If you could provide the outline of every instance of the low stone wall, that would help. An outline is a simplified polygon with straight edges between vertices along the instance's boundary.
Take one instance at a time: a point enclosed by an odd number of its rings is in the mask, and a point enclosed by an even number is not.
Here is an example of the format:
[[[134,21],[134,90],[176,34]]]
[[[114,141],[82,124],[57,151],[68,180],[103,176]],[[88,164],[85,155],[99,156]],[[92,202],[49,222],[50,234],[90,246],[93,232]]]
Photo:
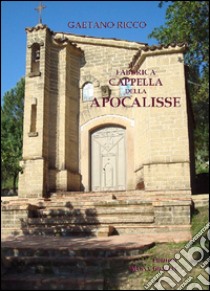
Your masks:
[[[203,207],[209,206],[209,194],[202,194],[198,195],[192,195],[192,199],[194,207],[194,208]]]
[[[177,200],[179,201],[158,201],[153,203],[155,216],[155,224],[160,225],[187,225],[191,223],[191,200],[181,201]]]
[[[1,207],[1,221],[2,225],[1,230],[1,234],[2,236],[13,235],[20,235],[22,234],[21,225],[22,219],[26,218],[28,217],[29,209],[29,204],[25,201],[27,200],[20,200],[22,199],[17,200],[17,198],[13,199],[8,197],[6,197],[2,198],[3,201]]]

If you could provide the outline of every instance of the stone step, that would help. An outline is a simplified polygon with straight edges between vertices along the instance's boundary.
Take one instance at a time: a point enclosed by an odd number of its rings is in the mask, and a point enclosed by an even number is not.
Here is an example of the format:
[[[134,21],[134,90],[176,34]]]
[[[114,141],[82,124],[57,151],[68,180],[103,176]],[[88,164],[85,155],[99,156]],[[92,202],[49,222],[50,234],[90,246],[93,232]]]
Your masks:
[[[72,274],[74,275],[69,274],[65,276],[45,275],[37,274],[33,275],[29,274],[23,274],[25,275],[21,274],[7,274],[2,277],[2,283],[1,281],[2,286],[1,290],[103,290],[104,283],[104,279],[103,275],[87,274]]]
[[[133,202],[129,201],[121,203],[118,200],[118,203],[107,203],[108,202],[101,204],[99,203],[95,204],[87,203],[89,204],[83,203],[77,203],[70,205],[72,206],[54,202],[53,204],[43,206],[29,205],[29,217],[49,216],[49,215],[56,216],[66,215],[73,216],[82,214],[89,215],[96,215],[110,213],[120,213],[118,214],[127,213],[149,213],[154,212],[154,208],[152,204],[144,203],[144,204],[134,201]]]
[[[32,220],[31,224],[26,225],[22,228],[23,234],[28,235],[39,235],[48,236],[46,235],[55,236],[82,236],[80,237],[87,236],[104,236],[117,235],[127,233],[135,233],[139,226],[139,233],[143,234],[144,232],[140,226],[144,225],[145,227],[154,223],[154,218],[152,215],[151,217],[137,218],[138,222],[135,224],[135,219],[133,218],[127,219],[125,224],[125,218],[114,221],[113,218],[110,218],[110,223],[108,224],[106,219],[103,224],[101,223],[91,221],[91,222],[86,221],[85,223],[80,222],[74,223],[73,222],[64,224],[63,222],[59,222],[56,226],[54,219],[51,220],[51,224],[42,222],[37,223]]]
[[[19,273],[21,272],[27,274],[36,274],[59,275],[63,275],[84,274],[88,271],[97,275],[102,272],[103,268],[104,267],[108,266],[106,259],[100,259],[100,262],[97,262],[94,257],[92,259],[80,257],[76,257],[72,258],[64,257],[57,258],[57,257],[25,257],[26,256],[20,257],[6,257],[7,264],[9,264],[9,273]]]
[[[78,196],[66,197],[52,197],[46,200],[43,201],[45,202],[49,202],[53,200],[68,201],[73,203],[74,202],[80,201],[87,202],[107,201],[111,201],[115,200],[120,201],[125,200],[123,201],[130,200],[134,200],[139,201],[143,200],[148,201],[149,199],[149,197],[143,197],[145,196],[140,197],[136,195],[124,195],[120,196],[113,194],[112,195],[106,196],[88,196],[82,195]]]
[[[105,213],[107,214],[93,216],[89,216],[77,215],[70,217],[59,217],[53,216],[55,217],[39,218],[34,218],[24,219],[22,225],[32,225],[36,226],[41,225],[59,225],[73,225],[71,224],[80,225],[94,225],[109,224],[111,225],[117,223],[115,224],[126,223],[154,223],[154,214],[152,213],[138,213],[134,214],[128,213],[119,213],[115,214]]]
[[[54,197],[65,199],[79,197],[77,198],[82,199],[87,197],[91,199],[96,197],[97,200],[101,198],[101,199],[106,200],[114,197],[119,200],[123,199],[127,200],[130,197],[135,197],[138,199],[148,200],[149,199],[165,199],[163,198],[170,199],[181,199],[186,199],[184,198],[189,199],[191,198],[191,194],[190,190],[180,190],[174,191],[176,190],[166,191],[150,191],[150,192],[142,190],[130,190],[126,191],[118,191],[96,192],[63,192],[51,193],[51,198],[56,198]]]
[[[97,225],[63,225],[61,224],[56,226],[54,225],[43,225],[45,226],[36,225],[23,227],[22,230],[24,235],[30,235],[55,236],[70,236],[72,237],[77,236],[81,237],[88,236],[95,236],[99,235],[100,229]],[[107,235],[108,237],[108,233],[107,231]]]
[[[145,215],[145,213],[152,215],[154,214],[154,208],[151,206],[132,206],[134,205],[126,207],[125,206],[117,207],[101,207],[95,208],[97,207],[89,208],[78,208],[70,209],[66,207],[60,208],[56,207],[52,207],[43,209],[37,209],[37,213],[33,213],[34,217],[69,217],[82,216],[80,215],[87,216],[95,216],[104,215],[119,214],[117,215],[123,214],[127,215],[128,214],[132,214]]]
[[[154,225],[156,224],[150,225],[131,225],[133,224],[121,225],[114,224],[112,225],[114,229],[116,234],[121,235],[136,235],[140,234],[147,237],[152,239],[152,238],[156,237],[156,241],[163,242],[176,242],[176,243],[190,240],[192,239],[191,230],[191,225]]]
[[[3,204],[12,203],[13,207],[16,203],[16,205],[22,207],[22,205],[26,205],[27,203],[36,204],[44,204],[51,201],[55,200],[70,201],[90,201],[90,203],[93,198],[93,201],[116,200],[129,200],[148,201],[152,202],[158,200],[185,200],[183,199],[190,200],[191,198],[191,192],[186,190],[170,191],[154,191],[148,192],[140,190],[134,190],[132,191],[125,191],[103,192],[69,192],[51,193],[51,197],[47,198],[27,199],[26,197],[25,199],[16,197],[2,197]]]
[[[112,267],[117,266],[127,270],[130,262],[134,260],[143,261],[147,256],[144,252],[156,245],[149,239],[148,241],[146,238],[125,236],[121,237],[116,236],[104,239],[92,238],[93,239],[85,238],[80,239],[76,238],[69,239],[67,238],[54,238],[33,236],[23,236],[16,238],[7,238],[2,240],[2,255],[4,259],[5,272],[2,277],[2,290],[104,290],[104,283],[107,269],[111,270]]]
[[[147,250],[154,246],[153,240],[144,238],[144,242],[136,241],[136,237],[125,236],[121,237],[117,236],[104,239],[92,238],[75,238],[75,237],[71,239],[67,238],[52,238],[50,244],[48,236],[43,238],[38,236],[34,237],[24,236],[20,238],[2,241],[2,254],[6,257],[29,257],[33,258],[44,257],[48,257],[56,259],[63,258],[67,259],[72,258],[76,258],[80,257],[87,258],[95,258],[95,260],[103,258],[117,258],[141,255]]]
[[[60,275],[71,274],[75,272],[79,272],[81,274],[89,271],[97,273],[102,271],[104,268],[109,269],[113,267],[119,266],[119,267],[128,262],[133,261],[144,262],[145,259],[149,257],[149,255],[141,254],[136,254],[138,255],[122,256],[102,257],[99,259],[93,256],[88,256],[84,257],[80,256],[72,257],[63,257],[41,256],[34,257],[32,256],[17,256],[19,257],[9,256],[5,257],[6,262],[10,267],[10,272],[25,272],[33,274],[51,274]],[[131,253],[138,253],[134,249]]]
[[[39,201],[39,204],[34,204],[34,210],[36,206],[37,207],[39,208],[48,207],[65,207],[69,208],[82,207],[86,207],[90,206],[97,207],[95,206],[106,207],[114,206],[116,207],[127,206],[131,205],[146,206],[151,206],[153,202],[146,200],[118,200],[112,199],[114,200],[109,200],[99,201],[101,200],[92,201],[86,200],[88,201],[83,201],[82,199],[74,200],[76,201],[66,200],[61,200],[56,199],[49,201],[45,201],[41,203]],[[33,204],[31,204],[32,208]]]
[[[112,191],[94,192],[70,192],[72,191],[55,192],[50,194],[50,198],[60,197],[65,198],[65,197],[69,198],[76,197],[102,197],[107,198],[118,195],[117,196],[117,197],[126,196],[131,196],[129,195],[138,196],[146,196],[145,191],[141,190],[132,190],[128,191],[124,190],[126,191]]]

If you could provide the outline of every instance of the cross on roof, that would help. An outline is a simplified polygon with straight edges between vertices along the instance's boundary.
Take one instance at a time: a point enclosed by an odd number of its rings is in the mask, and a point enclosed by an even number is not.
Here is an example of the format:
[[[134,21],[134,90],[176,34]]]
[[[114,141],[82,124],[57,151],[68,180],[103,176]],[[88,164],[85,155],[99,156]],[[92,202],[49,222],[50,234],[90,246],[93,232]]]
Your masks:
[[[37,11],[38,11],[39,15],[39,23],[43,24],[42,23],[42,10],[47,7],[41,3],[43,2],[41,0],[40,3],[38,7],[34,9]]]

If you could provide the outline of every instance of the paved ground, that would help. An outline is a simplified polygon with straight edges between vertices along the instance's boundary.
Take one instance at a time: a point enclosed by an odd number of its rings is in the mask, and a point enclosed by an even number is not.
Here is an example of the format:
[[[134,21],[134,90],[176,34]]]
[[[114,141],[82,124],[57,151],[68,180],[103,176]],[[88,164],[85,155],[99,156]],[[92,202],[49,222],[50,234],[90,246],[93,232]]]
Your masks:
[[[2,238],[2,247],[6,246],[9,247],[20,247],[47,248],[65,248],[67,247],[73,249],[78,249],[82,248],[89,249],[119,249],[121,248],[126,249],[131,249],[140,248],[146,245],[152,244],[154,240],[148,237],[144,238],[139,235],[124,235],[120,236],[114,236],[99,238],[90,238],[86,237],[82,238],[62,237],[53,237],[31,236],[26,236],[12,237]]]
[[[86,237],[82,238],[64,237],[55,237],[29,236],[7,237],[2,237],[2,247],[6,246],[11,247],[22,247],[45,248],[58,248],[67,247],[73,249],[85,248],[86,249],[97,249],[95,248],[104,249],[121,249],[119,248],[128,249],[132,249],[144,247],[145,245],[149,245],[156,241],[163,241],[168,240],[170,236],[175,235],[172,233],[163,233],[165,234],[157,233],[151,233],[144,236],[140,235],[119,235],[107,237],[96,237],[92,238]],[[181,233],[177,232],[176,234],[177,238],[177,242],[179,240]],[[173,238],[170,239],[173,241]]]

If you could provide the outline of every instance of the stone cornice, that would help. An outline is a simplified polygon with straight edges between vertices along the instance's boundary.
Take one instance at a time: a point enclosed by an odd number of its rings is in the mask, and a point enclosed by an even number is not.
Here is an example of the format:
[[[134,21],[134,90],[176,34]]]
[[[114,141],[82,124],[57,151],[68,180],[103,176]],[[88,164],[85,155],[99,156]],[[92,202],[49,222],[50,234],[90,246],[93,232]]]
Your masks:
[[[39,24],[38,24],[34,27],[26,27],[25,30],[26,32],[30,32],[42,30],[46,29],[51,33],[53,33],[53,31],[48,28],[47,25]]]
[[[56,39],[63,38],[68,38],[70,42],[77,43],[95,45],[102,46],[117,47],[135,50],[141,49],[140,48],[145,46],[147,44],[144,44],[132,41],[128,41],[119,39],[105,38],[95,37],[83,35],[70,34],[66,33],[58,32],[54,34],[54,36]]]
[[[62,38],[58,38],[52,37],[52,43],[55,45],[62,47],[67,47],[65,46],[69,45],[69,47],[75,50],[76,50],[82,54],[84,53],[82,49],[77,46],[77,44],[73,43],[67,38],[66,37]]]

